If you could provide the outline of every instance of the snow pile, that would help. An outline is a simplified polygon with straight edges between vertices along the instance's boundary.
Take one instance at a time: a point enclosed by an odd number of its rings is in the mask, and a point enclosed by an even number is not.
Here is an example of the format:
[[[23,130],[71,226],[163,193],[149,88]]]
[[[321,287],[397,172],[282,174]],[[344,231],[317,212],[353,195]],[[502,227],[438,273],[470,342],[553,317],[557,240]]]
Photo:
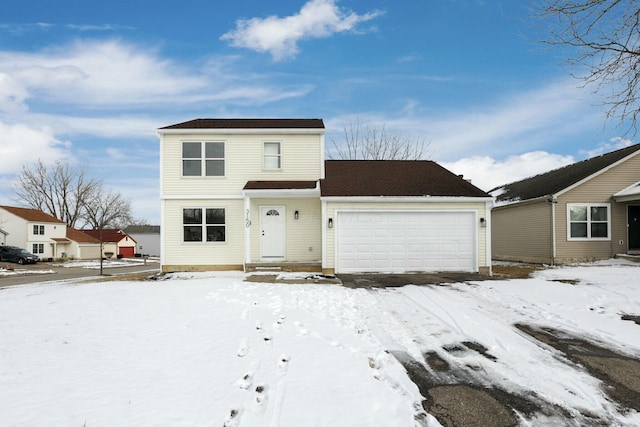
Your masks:
[[[0,267],[0,276],[13,276],[17,275],[36,274],[54,274],[54,270],[41,270],[19,269],[10,269]]]

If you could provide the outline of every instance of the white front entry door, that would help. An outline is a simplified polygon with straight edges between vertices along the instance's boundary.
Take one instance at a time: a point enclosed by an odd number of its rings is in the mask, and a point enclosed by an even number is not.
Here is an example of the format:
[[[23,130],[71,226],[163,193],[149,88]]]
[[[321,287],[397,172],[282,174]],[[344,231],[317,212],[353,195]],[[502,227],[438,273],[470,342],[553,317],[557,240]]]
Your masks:
[[[280,260],[285,258],[285,209],[281,206],[261,206],[261,219],[260,223],[261,231],[261,258],[264,260]]]

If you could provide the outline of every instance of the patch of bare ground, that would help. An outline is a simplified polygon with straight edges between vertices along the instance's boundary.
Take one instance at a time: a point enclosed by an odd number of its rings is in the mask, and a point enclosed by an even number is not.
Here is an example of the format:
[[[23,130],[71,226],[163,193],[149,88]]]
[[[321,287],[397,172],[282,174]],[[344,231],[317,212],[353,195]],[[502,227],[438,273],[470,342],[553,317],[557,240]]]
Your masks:
[[[529,278],[533,272],[546,269],[547,267],[541,264],[527,264],[521,263],[515,264],[501,264],[493,265],[492,268],[493,275],[497,278],[514,279],[524,279]]]

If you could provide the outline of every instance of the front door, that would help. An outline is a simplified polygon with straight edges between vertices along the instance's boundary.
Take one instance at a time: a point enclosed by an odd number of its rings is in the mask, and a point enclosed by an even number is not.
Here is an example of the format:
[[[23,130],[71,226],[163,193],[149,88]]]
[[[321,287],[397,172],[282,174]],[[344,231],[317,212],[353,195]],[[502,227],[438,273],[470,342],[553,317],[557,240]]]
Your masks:
[[[640,206],[628,206],[628,240],[629,246],[627,250],[635,252],[640,252]]]
[[[271,260],[281,260],[285,258],[285,209],[281,206],[261,206],[261,258],[266,261]]]

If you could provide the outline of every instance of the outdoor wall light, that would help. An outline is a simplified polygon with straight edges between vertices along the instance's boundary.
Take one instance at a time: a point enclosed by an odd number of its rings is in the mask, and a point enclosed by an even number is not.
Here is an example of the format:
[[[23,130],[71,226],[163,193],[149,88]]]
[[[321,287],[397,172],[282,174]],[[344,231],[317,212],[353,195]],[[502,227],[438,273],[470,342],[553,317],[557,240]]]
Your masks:
[[[333,220],[334,219],[330,218],[328,220],[328,228],[333,228]]]
[[[480,218],[480,223],[481,227],[486,227],[486,219],[484,218]]]
[[[299,219],[299,212],[297,209],[294,213],[294,219],[297,220]]]

